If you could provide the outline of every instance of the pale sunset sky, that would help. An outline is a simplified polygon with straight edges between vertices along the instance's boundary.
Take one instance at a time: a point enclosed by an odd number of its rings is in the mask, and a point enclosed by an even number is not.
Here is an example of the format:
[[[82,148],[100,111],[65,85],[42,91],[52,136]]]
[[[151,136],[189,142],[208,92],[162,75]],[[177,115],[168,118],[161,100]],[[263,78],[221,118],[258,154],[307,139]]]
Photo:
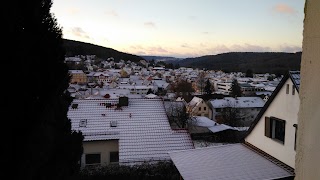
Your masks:
[[[186,0],[54,0],[51,10],[63,32],[63,38],[90,43],[137,55],[151,55],[181,57],[196,57],[206,55],[211,55],[228,52],[294,52],[301,51],[302,45],[304,10],[304,0]]]

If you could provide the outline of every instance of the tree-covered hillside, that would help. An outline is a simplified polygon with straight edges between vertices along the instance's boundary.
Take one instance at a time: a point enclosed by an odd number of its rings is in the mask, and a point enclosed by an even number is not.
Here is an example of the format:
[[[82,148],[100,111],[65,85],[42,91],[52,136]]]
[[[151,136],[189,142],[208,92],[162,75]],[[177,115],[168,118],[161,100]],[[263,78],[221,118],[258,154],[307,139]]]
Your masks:
[[[198,68],[203,68],[215,70],[221,70],[229,72],[239,71],[242,72],[246,72],[249,68],[255,73],[279,73],[283,74],[289,70],[300,70],[301,52],[293,53],[286,53],[264,52],[231,52],[227,53],[215,55],[211,55],[194,58],[187,58],[178,62],[180,66]]]
[[[88,43],[71,40],[65,39],[63,41],[64,46],[66,50],[66,56],[85,55],[95,55],[99,58],[106,59],[112,57],[117,61],[121,59],[128,61],[129,60],[133,62],[137,62],[145,58],[139,56],[126,53],[115,50],[111,48],[108,48]]]

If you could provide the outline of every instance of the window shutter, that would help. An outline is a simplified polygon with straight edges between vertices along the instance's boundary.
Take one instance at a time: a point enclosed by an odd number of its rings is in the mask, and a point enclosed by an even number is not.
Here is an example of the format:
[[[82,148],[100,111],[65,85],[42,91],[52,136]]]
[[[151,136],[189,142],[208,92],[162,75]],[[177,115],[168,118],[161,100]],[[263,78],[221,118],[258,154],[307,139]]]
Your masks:
[[[270,117],[265,117],[265,136],[271,138],[271,124]]]

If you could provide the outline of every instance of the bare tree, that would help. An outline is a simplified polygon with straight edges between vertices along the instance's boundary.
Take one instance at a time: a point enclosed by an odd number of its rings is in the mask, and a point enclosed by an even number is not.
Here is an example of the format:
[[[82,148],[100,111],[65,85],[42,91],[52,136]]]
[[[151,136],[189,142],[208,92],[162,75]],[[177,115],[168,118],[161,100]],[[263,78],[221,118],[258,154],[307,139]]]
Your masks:
[[[220,114],[220,118],[217,119],[218,123],[222,123],[233,127],[240,127],[244,125],[243,119],[244,120],[246,116],[247,118],[247,114],[241,112],[239,108],[237,108],[235,104],[231,102],[228,102],[225,108],[222,108]]]
[[[187,101],[188,103],[192,98],[192,92],[194,92],[194,90],[191,83],[190,84],[187,80],[179,79],[176,83],[172,83],[171,85],[173,93],[174,91],[177,97],[181,97]]]
[[[186,128],[190,120],[190,114],[187,112],[186,107],[184,103],[180,101],[167,101],[166,100],[165,105],[166,110],[170,125],[174,128]]]
[[[203,94],[205,87],[206,83],[205,76],[205,72],[201,71],[199,74],[197,81],[197,84],[201,95]]]

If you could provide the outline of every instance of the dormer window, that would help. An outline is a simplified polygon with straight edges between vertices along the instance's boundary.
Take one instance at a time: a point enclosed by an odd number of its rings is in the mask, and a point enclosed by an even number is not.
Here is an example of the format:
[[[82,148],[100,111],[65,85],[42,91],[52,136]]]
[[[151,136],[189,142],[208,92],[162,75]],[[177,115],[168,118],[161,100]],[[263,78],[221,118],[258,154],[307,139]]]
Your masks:
[[[113,120],[110,122],[110,126],[113,127],[117,127],[117,121]]]
[[[79,127],[86,127],[87,123],[87,119],[81,119],[79,123]]]
[[[72,109],[77,109],[78,108],[78,104],[72,104],[71,108],[72,106]]]

